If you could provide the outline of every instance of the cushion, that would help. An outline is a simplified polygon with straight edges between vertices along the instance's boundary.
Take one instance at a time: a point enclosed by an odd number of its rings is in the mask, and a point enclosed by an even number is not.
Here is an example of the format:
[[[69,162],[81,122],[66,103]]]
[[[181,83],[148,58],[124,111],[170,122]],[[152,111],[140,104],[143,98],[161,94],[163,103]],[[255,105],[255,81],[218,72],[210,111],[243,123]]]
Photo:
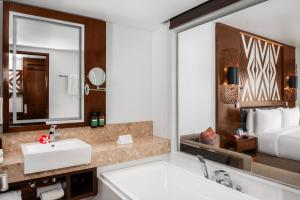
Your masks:
[[[281,128],[281,120],[282,122],[281,111],[278,109],[272,109],[268,110],[256,109],[255,116],[255,130],[254,130],[256,134],[259,134],[267,131],[279,129]]]
[[[200,134],[200,141],[205,144],[214,146],[217,145],[218,141],[218,139],[217,135],[214,130],[210,127],[209,128],[205,130],[205,131]]]
[[[282,108],[280,109],[282,117],[282,122],[281,124],[282,128],[294,127],[299,126],[299,120],[300,116],[299,107],[297,106],[298,107],[284,109]]]
[[[246,125],[247,133],[250,135],[254,135],[254,128],[255,112],[254,113],[253,109],[249,109],[251,110],[248,110],[247,114]]]

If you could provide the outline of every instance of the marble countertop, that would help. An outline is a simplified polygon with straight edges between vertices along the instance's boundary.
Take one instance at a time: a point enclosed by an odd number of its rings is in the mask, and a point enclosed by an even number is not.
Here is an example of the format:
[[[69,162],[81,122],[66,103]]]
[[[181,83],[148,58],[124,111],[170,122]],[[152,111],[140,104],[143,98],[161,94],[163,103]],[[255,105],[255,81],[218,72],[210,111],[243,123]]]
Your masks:
[[[16,153],[8,153],[4,152],[4,163],[1,167],[2,170],[6,170],[8,175],[8,181],[10,184],[33,179],[61,174],[96,167],[109,165],[128,161],[141,159],[153,156],[156,156],[169,153],[171,148],[170,145],[170,140],[154,136],[143,136],[134,138],[134,143],[127,145],[119,145],[115,142],[108,142],[96,143],[92,144],[92,160],[91,164],[72,167],[54,170],[43,172],[24,175],[23,157],[20,151]]]

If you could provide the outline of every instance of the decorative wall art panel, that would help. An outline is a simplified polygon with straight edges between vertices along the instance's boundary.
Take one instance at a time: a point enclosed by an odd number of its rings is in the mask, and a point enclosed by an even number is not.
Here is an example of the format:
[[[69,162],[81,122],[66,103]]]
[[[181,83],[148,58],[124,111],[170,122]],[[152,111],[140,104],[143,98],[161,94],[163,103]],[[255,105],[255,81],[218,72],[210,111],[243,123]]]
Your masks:
[[[281,55],[281,45],[269,42],[247,34],[241,32],[242,48],[244,53],[247,60],[246,65],[240,67],[244,67],[247,69],[242,71],[241,77],[244,77],[243,81],[244,80],[241,101],[281,101],[281,91],[279,90],[279,86],[281,83],[281,79],[277,77],[279,77],[281,70],[277,68],[282,67],[278,62]]]

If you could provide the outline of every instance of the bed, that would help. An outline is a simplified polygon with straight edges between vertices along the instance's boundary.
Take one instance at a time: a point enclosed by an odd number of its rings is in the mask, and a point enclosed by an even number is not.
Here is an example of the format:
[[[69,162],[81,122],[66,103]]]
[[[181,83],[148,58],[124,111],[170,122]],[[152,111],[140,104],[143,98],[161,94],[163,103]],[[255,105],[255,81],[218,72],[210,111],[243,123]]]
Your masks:
[[[297,127],[281,128],[276,130],[266,131],[261,133],[257,133],[258,143],[258,151],[262,153],[282,158],[290,159],[300,161],[300,126],[295,126]]]
[[[281,108],[261,109],[254,109],[252,108],[242,112],[247,114],[245,123],[247,132],[257,137],[258,145],[258,152],[269,155],[292,160],[300,161],[300,127],[299,123],[300,115],[299,107],[289,108]]]

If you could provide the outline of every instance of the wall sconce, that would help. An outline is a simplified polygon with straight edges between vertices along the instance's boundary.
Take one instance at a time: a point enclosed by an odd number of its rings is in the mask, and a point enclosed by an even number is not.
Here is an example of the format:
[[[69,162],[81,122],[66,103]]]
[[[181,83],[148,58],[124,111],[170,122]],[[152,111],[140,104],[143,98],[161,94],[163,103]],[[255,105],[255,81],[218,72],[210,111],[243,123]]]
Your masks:
[[[239,83],[239,68],[237,67],[228,67],[227,70],[227,76],[228,84],[233,84],[238,85]]]
[[[289,86],[284,89],[284,90],[287,102],[286,100],[286,106],[288,106],[290,101],[296,101],[297,97],[298,80],[298,76],[293,75],[291,76],[286,77],[288,85]]]
[[[237,67],[228,67],[226,71],[227,71],[227,85],[225,82],[224,87],[223,101],[227,104],[235,104],[235,107],[238,107],[238,102],[240,98],[240,94],[239,89],[240,89],[239,82],[239,68]]]
[[[298,77],[296,76],[289,76],[288,82],[289,88],[293,89],[297,89],[298,87]]]

